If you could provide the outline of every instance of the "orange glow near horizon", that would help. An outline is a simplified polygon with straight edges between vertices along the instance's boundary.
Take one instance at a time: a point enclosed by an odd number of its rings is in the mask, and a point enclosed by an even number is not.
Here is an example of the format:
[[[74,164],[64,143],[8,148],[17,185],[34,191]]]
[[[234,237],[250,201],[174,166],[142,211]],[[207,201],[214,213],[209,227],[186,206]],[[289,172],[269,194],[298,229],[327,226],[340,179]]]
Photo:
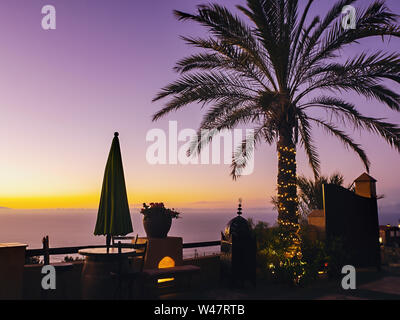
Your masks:
[[[224,186],[219,186],[215,184],[213,188],[202,181],[189,188],[187,185],[180,185],[179,181],[168,183],[165,180],[158,182],[156,186],[146,181],[146,184],[138,182],[133,186],[127,183],[128,199],[131,208],[137,208],[142,206],[142,203],[163,202],[169,207],[182,208],[231,208],[236,205],[237,200],[240,196],[245,199],[247,207],[254,206],[270,206],[268,202],[269,194],[273,195],[273,190],[265,190],[267,195],[263,198],[261,194],[256,194],[249,188],[242,188],[236,189],[236,182],[230,182]],[[30,192],[26,189],[19,192],[0,193],[0,207],[15,209],[54,209],[58,208],[67,209],[93,209],[98,208],[100,197],[100,189],[93,191],[78,190],[80,192],[70,192],[74,187],[69,185],[67,189],[55,187],[52,193],[48,188],[34,192]],[[264,191],[265,186],[260,185],[258,189]]]
[[[71,209],[86,208],[88,209],[98,207],[99,197],[94,195],[70,195],[60,196],[54,195],[52,196],[25,196],[17,197],[19,196],[9,197],[1,197],[0,202],[2,205],[4,207],[12,209],[45,209],[66,208]]]
[[[31,196],[22,196],[0,197],[0,201],[1,207],[18,210],[23,209],[97,209],[99,204],[100,194],[85,194],[81,195],[65,195]],[[170,196],[161,194],[156,194],[158,195],[129,196],[129,203],[131,208],[137,208],[141,207],[143,202],[147,203],[156,202],[164,202],[169,207],[174,207],[178,209],[181,207],[188,208],[231,208],[236,204],[235,199],[219,197],[208,201],[202,201],[203,197],[192,197],[189,202],[188,199],[185,195]],[[248,207],[252,204],[256,206],[262,205],[261,201],[257,200],[247,202]],[[268,204],[266,200],[264,204]]]

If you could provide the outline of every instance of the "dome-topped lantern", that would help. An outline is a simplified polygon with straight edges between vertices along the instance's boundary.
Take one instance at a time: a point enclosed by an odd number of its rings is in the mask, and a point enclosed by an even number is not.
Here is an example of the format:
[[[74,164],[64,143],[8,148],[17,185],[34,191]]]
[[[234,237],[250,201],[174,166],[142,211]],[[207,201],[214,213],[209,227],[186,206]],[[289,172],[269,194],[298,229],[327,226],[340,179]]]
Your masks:
[[[222,276],[230,285],[243,284],[247,280],[251,282],[255,285],[256,277],[256,246],[254,237],[252,233],[250,225],[246,219],[242,217],[242,201],[240,198],[237,212],[237,216],[229,221],[225,228],[224,233],[221,233],[221,258]]]
[[[241,239],[246,239],[250,237],[251,235],[251,231],[250,226],[247,220],[242,217],[242,200],[240,197],[237,212],[237,216],[229,221],[225,228],[225,231],[223,236],[226,240],[230,241],[234,238],[238,240]]]

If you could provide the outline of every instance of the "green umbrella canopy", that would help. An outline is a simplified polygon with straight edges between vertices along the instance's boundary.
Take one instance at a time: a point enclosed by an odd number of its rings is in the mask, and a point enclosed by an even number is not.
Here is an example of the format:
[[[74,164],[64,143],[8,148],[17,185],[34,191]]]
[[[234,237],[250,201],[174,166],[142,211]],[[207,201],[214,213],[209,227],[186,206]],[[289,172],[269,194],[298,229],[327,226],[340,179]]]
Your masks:
[[[107,235],[108,237],[112,236],[125,235],[133,232],[133,231],[128,202],[124,175],[118,133],[116,132],[113,139],[111,148],[107,162],[103,182],[101,196],[96,224],[94,232],[95,235]]]

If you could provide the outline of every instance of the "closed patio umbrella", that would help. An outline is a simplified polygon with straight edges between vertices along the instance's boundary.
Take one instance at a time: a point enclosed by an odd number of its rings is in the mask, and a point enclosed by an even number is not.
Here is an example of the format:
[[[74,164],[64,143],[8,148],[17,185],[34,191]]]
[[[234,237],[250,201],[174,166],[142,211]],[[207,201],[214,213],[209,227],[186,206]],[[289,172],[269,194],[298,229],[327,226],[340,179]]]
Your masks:
[[[94,232],[95,235],[106,235],[107,253],[109,248],[112,236],[123,236],[133,232],[133,231],[128,202],[124,175],[119,141],[118,136],[118,132],[115,132],[105,170],[99,207],[98,212],[97,220]]]

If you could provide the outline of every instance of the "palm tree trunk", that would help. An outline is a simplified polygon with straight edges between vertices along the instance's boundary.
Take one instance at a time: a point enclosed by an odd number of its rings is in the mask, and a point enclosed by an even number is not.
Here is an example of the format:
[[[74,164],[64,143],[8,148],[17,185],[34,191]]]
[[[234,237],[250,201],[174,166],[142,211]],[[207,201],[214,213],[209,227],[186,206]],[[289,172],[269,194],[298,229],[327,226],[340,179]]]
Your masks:
[[[278,158],[278,175],[277,179],[278,189],[278,221],[283,239],[289,240],[290,245],[296,244],[298,239],[297,234],[299,229],[298,212],[297,181],[296,183],[296,148],[291,136],[292,134],[282,133],[277,144]]]

